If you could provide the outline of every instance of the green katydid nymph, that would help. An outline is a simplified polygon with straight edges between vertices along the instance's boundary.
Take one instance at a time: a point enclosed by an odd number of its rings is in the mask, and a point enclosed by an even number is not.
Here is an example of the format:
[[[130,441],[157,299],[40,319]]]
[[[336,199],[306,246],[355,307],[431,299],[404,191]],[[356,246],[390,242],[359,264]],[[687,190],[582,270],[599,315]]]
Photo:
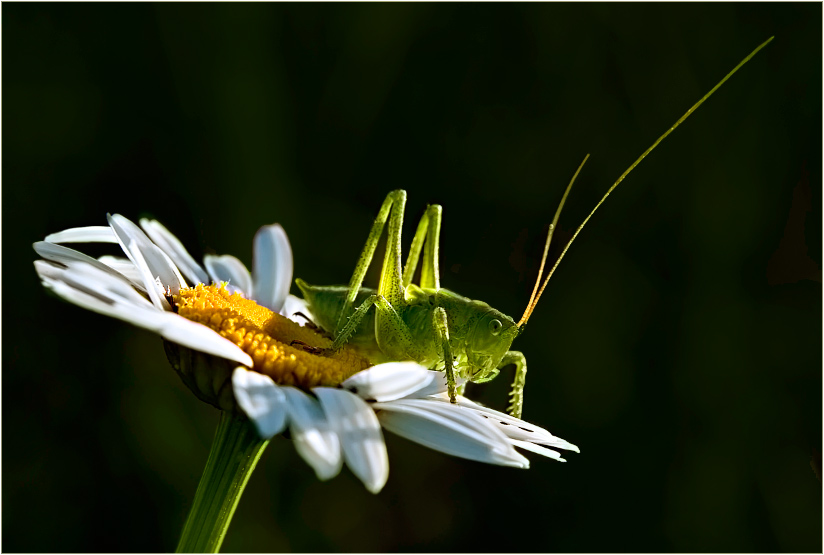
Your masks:
[[[549,280],[569,247],[595,212],[609,195],[649,153],[752,57],[771,41],[772,37],[755,49],[680,118],[623,172],[576,230],[545,278],[541,281],[550,243],[562,209],[575,179],[589,156],[585,157],[566,189],[550,225],[536,282],[522,317],[517,321],[483,302],[469,299],[440,287],[438,256],[442,209],[438,204],[428,206],[417,227],[405,265],[401,266],[401,233],[406,197],[404,190],[391,191],[386,197],[373,224],[348,286],[312,286],[300,279],[296,281],[319,327],[332,334],[334,341],[329,350],[334,351],[347,344],[359,351],[373,364],[390,361],[413,360],[429,368],[445,371],[450,399],[454,402],[466,382],[480,383],[492,380],[505,366],[515,364],[515,376],[511,391],[508,412],[518,418],[522,413],[527,360],[521,352],[510,350],[513,340],[522,332]],[[378,289],[362,287],[365,275],[375,253],[383,229],[388,223],[388,238]],[[411,281],[423,256],[419,286]]]

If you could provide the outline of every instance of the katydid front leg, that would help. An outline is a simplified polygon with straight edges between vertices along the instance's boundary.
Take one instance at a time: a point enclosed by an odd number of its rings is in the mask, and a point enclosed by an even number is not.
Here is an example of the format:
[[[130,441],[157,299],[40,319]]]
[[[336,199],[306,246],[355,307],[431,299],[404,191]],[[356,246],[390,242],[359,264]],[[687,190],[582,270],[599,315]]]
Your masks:
[[[512,417],[521,418],[523,406],[525,379],[527,369],[525,356],[520,351],[509,351],[504,355],[497,369],[501,369],[510,364],[514,364],[516,369],[511,391],[509,395],[510,399],[510,403],[507,411]]]

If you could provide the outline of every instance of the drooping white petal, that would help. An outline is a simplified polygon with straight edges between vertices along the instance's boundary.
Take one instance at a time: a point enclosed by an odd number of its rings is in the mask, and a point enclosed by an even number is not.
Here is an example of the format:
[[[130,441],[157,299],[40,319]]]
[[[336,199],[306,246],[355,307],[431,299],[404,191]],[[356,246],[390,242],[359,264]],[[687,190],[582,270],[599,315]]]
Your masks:
[[[374,412],[362,399],[344,390],[319,387],[313,389],[333,430],[339,437],[346,463],[352,471],[366,486],[370,492],[377,493],[383,488],[388,478],[388,458],[380,424]]]
[[[107,302],[131,304],[141,308],[152,308],[152,304],[121,277],[116,277],[91,265],[82,262],[72,261],[65,262],[63,266],[57,266],[42,260],[37,260],[34,265],[40,277],[47,277],[65,282],[69,285]]]
[[[70,261],[68,268],[46,269],[46,262],[35,265],[44,285],[68,301],[90,310],[121,320],[157,333],[168,340],[204,353],[227,359],[251,367],[253,363],[251,357],[234,344],[207,327],[188,320],[171,312],[165,312],[157,309],[127,284],[91,266]]]
[[[189,253],[179,239],[164,226],[160,222],[144,218],[139,220],[140,225],[152,241],[156,244],[170,257],[172,261],[192,283],[201,283],[208,284],[208,277],[205,271],[200,265]]]
[[[411,395],[430,385],[440,373],[428,370],[416,362],[392,362],[379,364],[357,373],[343,382],[342,387],[369,401],[390,401]]]
[[[53,243],[82,243],[86,242],[107,243],[116,243],[118,242],[111,228],[107,226],[88,226],[84,227],[72,228],[51,234],[46,236],[45,241]]]
[[[170,341],[201,352],[230,360],[248,367],[253,367],[253,362],[250,356],[229,340],[221,336],[216,332],[204,325],[194,322],[170,312],[163,312],[165,316],[157,330],[160,335]]]
[[[44,286],[66,300],[88,310],[124,321],[131,324],[154,331],[156,330],[158,320],[164,313],[154,309],[144,310],[124,302],[116,303],[102,299],[99,295],[92,294],[60,280],[41,275],[41,280]]]
[[[280,387],[278,387],[270,377],[238,366],[232,374],[232,381],[234,394],[239,406],[254,424],[260,436],[264,439],[269,439],[285,429],[287,418],[287,406],[286,397]]]
[[[327,480],[332,478],[340,472],[343,461],[340,444],[338,437],[332,430],[317,400],[298,389],[289,386],[280,388],[286,396],[290,431],[295,447],[298,452],[316,472],[317,477],[321,480]]]
[[[560,453],[551,449],[525,441],[515,440],[511,440],[515,446],[537,454],[545,456],[561,462],[567,462],[562,457]]]
[[[253,297],[257,303],[274,311],[280,313],[291,286],[293,267],[292,251],[285,232],[279,224],[273,224],[259,229],[254,238],[253,281],[254,286]]]
[[[403,437],[444,453],[476,461],[520,468],[528,468],[529,464],[528,460],[513,449],[508,438],[502,433],[471,410],[459,406],[437,403],[427,399],[402,399],[397,401],[373,404],[373,408],[380,411],[378,418],[385,428]]]
[[[460,405],[473,409],[478,412],[480,416],[487,418],[510,438],[572,451],[580,453],[579,448],[567,441],[555,436],[543,428],[506,414],[489,408],[474,402],[460,395],[457,400]],[[445,403],[449,403],[448,397],[442,395],[432,398]]]
[[[41,278],[60,279],[61,274],[65,272],[65,268],[43,260],[34,261],[35,270]]]
[[[164,289],[168,287],[173,294],[177,294],[182,287],[186,287],[186,283],[182,279],[178,270],[167,255],[149,239],[147,235],[136,225],[126,218],[118,214],[106,216],[122,248],[131,261],[139,268],[141,267],[134,252],[138,251],[144,260],[150,274],[152,283],[158,277]],[[149,283],[144,283],[145,287],[149,290]]]
[[[206,254],[204,258],[204,263],[210,276],[214,282],[229,282],[229,287],[231,292],[238,291],[246,298],[251,298],[253,292],[252,287],[252,279],[251,275],[243,263],[235,257],[230,255],[215,256]]]
[[[122,274],[93,258],[80,252],[57,244],[41,241],[33,244],[34,251],[45,259],[65,265],[72,261],[85,263],[122,280],[129,281]],[[142,281],[138,288],[145,291]]]

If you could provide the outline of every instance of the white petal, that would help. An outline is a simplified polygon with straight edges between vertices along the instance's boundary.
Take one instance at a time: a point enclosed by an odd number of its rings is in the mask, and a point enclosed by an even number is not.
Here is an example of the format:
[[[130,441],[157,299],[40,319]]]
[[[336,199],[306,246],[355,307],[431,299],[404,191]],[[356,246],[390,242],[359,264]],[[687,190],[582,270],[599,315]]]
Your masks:
[[[238,367],[233,372],[232,381],[235,397],[242,410],[254,424],[263,439],[269,439],[285,429],[287,412],[287,405],[285,395],[269,376],[253,371],[249,371],[242,367]]]
[[[142,278],[142,281],[152,303],[161,311],[171,310],[169,303],[165,297],[166,292],[159,276],[155,279],[143,255],[143,251],[137,246],[136,241],[130,240],[125,249],[134,263]]]
[[[140,269],[141,265],[136,258],[135,251],[139,251],[151,276],[151,283],[158,277],[162,286],[170,288],[173,294],[177,294],[182,287],[186,287],[186,283],[182,280],[179,272],[166,254],[148,238],[140,228],[128,219],[118,214],[108,215],[109,222],[123,250],[133,263]],[[151,288],[149,283],[144,283],[147,289]]]
[[[341,384],[346,389],[369,401],[389,401],[408,396],[428,386],[441,373],[428,370],[414,362],[391,362],[373,366],[350,377]]]
[[[164,226],[160,222],[144,218],[139,221],[141,226],[154,243],[158,245],[172,260],[173,262],[192,283],[208,283],[208,277],[205,271],[189,253],[179,239]]]
[[[580,452],[579,448],[567,441],[555,436],[543,428],[506,414],[489,408],[474,402],[460,395],[457,400],[460,405],[473,409],[478,412],[480,416],[487,418],[510,438],[572,451]],[[448,398],[442,396],[433,398],[448,404]]]
[[[432,395],[443,394],[445,395],[448,390],[448,386],[445,372],[440,371],[434,372],[435,375],[432,381],[426,386],[415,392],[408,397],[413,398],[418,398],[427,397]],[[456,376],[456,385],[460,386],[466,382],[466,380]]]
[[[214,282],[229,282],[230,288],[236,291],[240,291],[245,298],[251,298],[253,293],[252,288],[252,279],[251,275],[242,262],[234,256],[228,255],[215,256],[206,254],[204,258],[204,263],[210,276]]]
[[[556,451],[537,445],[531,443],[526,441],[512,440],[513,445],[520,448],[557,460],[561,462],[566,462],[566,460],[562,458],[560,453]]]
[[[55,264],[42,260],[34,261],[35,270],[41,278],[59,279],[65,271],[65,268],[58,266]]]
[[[52,243],[41,241],[33,244],[34,250],[45,259],[65,265],[72,261],[85,263],[122,280],[129,281],[122,274],[93,258],[78,251]],[[141,283],[140,289],[145,290]]]
[[[529,461],[513,449],[508,438],[473,411],[456,405],[449,405],[426,399],[402,399],[386,403],[374,403],[373,408],[380,411],[378,417],[383,426],[394,433],[433,449],[452,455],[482,462],[528,469]]]
[[[261,227],[254,237],[253,278],[254,287],[253,298],[261,305],[280,313],[291,286],[293,267],[292,251],[285,230],[278,224]]]
[[[83,308],[108,316],[122,320],[128,323],[154,331],[159,315],[165,314],[152,309],[144,310],[126,303],[114,303],[104,300],[97,296],[72,286],[65,282],[41,275],[42,284],[64,299]]]
[[[311,313],[305,300],[290,294],[289,294],[285,300],[284,304],[281,311],[281,314],[294,321],[300,324],[305,325],[307,318],[314,323],[314,317]],[[300,313],[306,317],[301,316],[296,314]]]
[[[74,243],[79,242],[116,243],[118,242],[111,228],[107,226],[86,226],[88,227],[71,228],[46,236],[45,241],[55,243]]]
[[[127,258],[108,255],[103,255],[97,260],[126,277],[134,285],[139,285],[140,289],[143,290],[142,277],[139,271],[131,261]]]
[[[134,305],[140,308],[152,308],[152,304],[148,301],[121,277],[116,277],[91,265],[82,262],[68,261],[61,267],[45,261],[35,261],[35,267],[41,277],[47,277],[62,281],[75,288],[110,303],[124,303]]]
[[[312,390],[319,400],[327,419],[340,439],[345,461],[354,474],[363,481],[370,492],[377,493],[382,489],[388,478],[388,457],[379,422],[373,410],[360,398],[346,391],[337,389],[319,387]]]
[[[339,440],[337,436],[332,430],[317,400],[298,389],[289,386],[280,388],[286,394],[290,432],[297,451],[312,467],[320,480],[327,480],[335,476],[340,472],[343,462]]]

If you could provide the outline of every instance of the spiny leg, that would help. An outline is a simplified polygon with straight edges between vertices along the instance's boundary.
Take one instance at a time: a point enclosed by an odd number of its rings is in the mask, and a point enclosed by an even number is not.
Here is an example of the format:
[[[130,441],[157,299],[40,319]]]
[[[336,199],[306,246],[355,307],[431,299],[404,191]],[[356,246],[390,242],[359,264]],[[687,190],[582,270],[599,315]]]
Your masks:
[[[442,350],[444,365],[447,381],[449,398],[452,403],[457,403],[456,399],[457,391],[453,365],[454,360],[452,354],[449,339],[448,321],[446,311],[441,307],[436,307],[433,312],[433,322],[437,337],[437,340]]]
[[[391,231],[394,228],[400,230],[402,222],[406,199],[406,192],[402,190],[396,190],[389,193],[383,203],[373,224],[362,252],[356,264],[355,270],[350,280],[348,293],[335,327],[335,332],[337,336],[351,310],[358,292],[363,282],[364,277],[372,260],[384,226],[389,219]],[[394,250],[393,255],[397,257],[397,281],[400,285],[400,231],[397,232],[397,247],[391,241],[387,245],[386,259],[390,258],[390,252]],[[386,260],[383,267],[386,272]]]
[[[389,310],[382,309],[379,305],[375,318],[375,337],[380,350],[386,355],[395,360],[403,360],[409,358],[420,360],[423,356],[411,356],[412,351],[420,355],[421,350],[414,347],[410,330],[403,321],[406,305],[405,287],[403,282],[401,262],[401,235],[403,220],[403,202],[399,202],[393,207],[387,223],[387,238],[386,249],[377,293],[389,304]],[[402,196],[405,202],[405,191]]]
[[[513,417],[520,418],[522,414],[524,396],[525,378],[527,369],[525,356],[519,351],[508,351],[504,356],[498,366],[501,369],[510,364],[515,364],[515,375],[512,386],[512,389],[509,395],[510,400],[507,412]]]
[[[402,278],[401,253],[401,236],[406,196],[406,191],[399,190],[391,192],[390,196],[397,195],[387,222],[387,238],[385,254],[378,289],[378,294],[385,298],[393,307],[402,308],[405,300],[404,289]],[[380,321],[380,310],[377,317]]]
[[[403,285],[407,286],[411,284],[422,250],[424,259],[421,275],[421,287],[433,289],[439,289],[439,269],[438,265],[439,245],[439,238],[442,215],[442,207],[438,205],[429,205],[420,221],[411,245],[403,273]]]

